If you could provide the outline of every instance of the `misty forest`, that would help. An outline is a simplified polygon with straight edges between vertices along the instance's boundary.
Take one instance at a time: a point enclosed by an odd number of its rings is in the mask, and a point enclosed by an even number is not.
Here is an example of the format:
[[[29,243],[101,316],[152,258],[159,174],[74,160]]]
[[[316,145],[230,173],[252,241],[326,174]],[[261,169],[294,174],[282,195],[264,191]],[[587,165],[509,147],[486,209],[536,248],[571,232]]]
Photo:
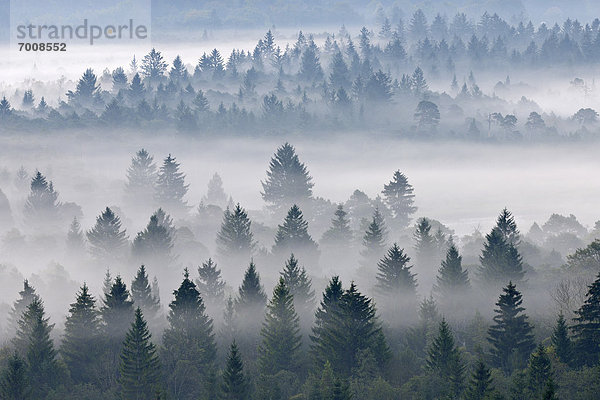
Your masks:
[[[600,18],[584,23],[569,18],[559,24],[507,21],[495,13],[428,16],[419,9],[405,16],[379,8],[371,26],[336,27],[335,32],[266,30],[252,48],[214,49],[193,56],[166,58],[178,45],[156,46],[111,68],[90,68],[50,79],[0,80],[0,399],[379,400],[409,399],[520,400],[595,399],[600,391],[600,219],[597,182],[600,126],[594,70],[600,65]],[[220,29],[204,33],[219,42]]]

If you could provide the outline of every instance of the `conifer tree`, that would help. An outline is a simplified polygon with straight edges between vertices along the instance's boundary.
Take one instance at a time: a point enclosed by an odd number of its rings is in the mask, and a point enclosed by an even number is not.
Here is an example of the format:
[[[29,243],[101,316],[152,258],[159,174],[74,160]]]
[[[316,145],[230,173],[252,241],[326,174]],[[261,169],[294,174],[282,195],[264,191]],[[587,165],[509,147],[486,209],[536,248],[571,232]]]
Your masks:
[[[19,297],[14,303],[9,313],[8,320],[8,324],[10,331],[9,333],[11,334],[17,331],[19,325],[19,321],[29,305],[35,300],[39,300],[39,297],[35,291],[35,288],[29,284],[28,280],[26,278],[23,282],[23,290],[19,292]]]
[[[270,162],[266,180],[262,183],[263,191],[261,194],[265,202],[269,203],[271,208],[276,212],[282,211],[295,204],[304,205],[312,196],[312,191],[313,183],[306,166],[299,159],[293,146],[286,142],[285,144],[278,148]]]
[[[223,370],[223,381],[221,387],[222,395],[223,400],[250,400],[250,390],[247,377],[244,373],[244,365],[238,350],[237,344],[233,341],[230,347],[224,372]]]
[[[506,208],[504,208],[498,217],[496,222],[496,226],[500,231],[502,233],[503,237],[506,242],[515,246],[518,246],[520,239],[520,234],[515,221],[514,217],[510,211]]]
[[[434,290],[441,298],[446,299],[450,298],[459,294],[464,295],[470,288],[470,284],[467,271],[462,268],[462,258],[459,254],[458,250],[454,244],[451,244],[446,253],[446,259],[442,261],[436,280],[438,281],[434,286]]]
[[[333,246],[348,246],[352,243],[353,235],[349,221],[347,217],[347,213],[345,212],[342,204],[339,204],[334,214],[336,216],[332,220],[332,225],[322,236],[321,243]]]
[[[232,296],[228,296],[223,313],[222,323],[219,336],[221,343],[229,343],[233,342],[238,335],[238,329],[237,318],[235,310],[235,302]]]
[[[573,337],[577,358],[580,363],[587,365],[593,365],[597,363],[600,352],[600,272],[596,279],[588,288],[585,303],[574,313],[577,315],[574,319],[574,325],[570,328],[573,332]]]
[[[78,254],[82,253],[85,248],[85,241],[82,229],[77,217],[74,217],[69,229],[66,240],[67,250],[72,254]]]
[[[54,189],[52,181],[48,182],[43,174],[37,171],[30,184],[31,191],[26,200],[24,208],[24,214],[28,225],[40,228],[47,228],[58,222],[60,205],[58,201],[58,194]]]
[[[197,288],[203,299],[206,305],[207,311],[210,315],[215,315],[216,309],[222,305],[225,296],[224,295],[225,282],[221,279],[221,270],[217,268],[217,264],[210,258],[197,268],[199,277],[196,281]]]
[[[420,218],[417,223],[414,235],[416,255],[416,262],[418,269],[428,276],[434,269],[436,265],[439,265],[439,260],[437,260],[437,251],[435,239],[431,232],[431,226],[430,221],[426,218]]]
[[[112,282],[113,280],[110,272],[110,268],[106,268],[105,276],[103,280],[102,293],[105,297],[110,291],[112,286]]]
[[[133,302],[130,298],[130,293],[120,275],[117,275],[111,287],[110,291],[106,294],[100,311],[104,325],[103,327],[105,336],[115,340],[110,340],[120,344],[125,336],[133,317]]]
[[[282,276],[279,281],[273,292],[273,296],[268,305],[265,320],[261,331],[262,343],[259,349],[261,370],[264,374],[273,375],[281,371],[298,372],[301,341],[301,337],[299,323],[299,319],[294,308],[293,298]]]
[[[99,312],[95,307],[95,300],[89,292],[88,286],[84,283],[77,295],[76,301],[70,305],[69,314],[65,323],[65,330],[60,350],[61,355],[70,372],[70,375],[74,382],[79,383],[86,383],[93,382],[96,378],[95,364],[100,353],[100,348],[101,344],[99,340],[100,328]]]
[[[260,308],[264,307],[267,301],[267,297],[264,292],[260,282],[260,277],[257,271],[254,262],[251,262],[249,266],[245,272],[243,282],[239,289],[236,301],[236,307],[240,312],[242,309],[258,307]]]
[[[174,259],[171,253],[173,246],[173,239],[169,230],[165,225],[160,224],[157,213],[151,216],[148,224],[144,230],[138,233],[133,242],[132,251],[133,255],[141,262],[148,263],[154,266],[165,268],[170,266]]]
[[[436,374],[442,378],[442,381],[449,385],[441,391],[448,393],[452,397],[458,397],[462,391],[464,379],[464,366],[462,362],[460,352],[455,344],[453,335],[445,319],[441,319],[438,334],[429,348],[426,363],[428,370]]]
[[[378,208],[376,208],[373,214],[372,221],[369,225],[363,237],[363,248],[361,252],[362,258],[362,265],[368,268],[374,266],[377,261],[383,256],[386,246],[386,240],[387,232],[383,218]]]
[[[275,238],[275,243],[273,247],[273,252],[279,254],[285,254],[293,252],[304,252],[308,251],[313,252],[317,252],[317,246],[308,232],[308,222],[304,220],[302,212],[295,203],[290,209],[282,225],[278,225],[278,229]]]
[[[8,364],[0,376],[0,398],[7,400],[25,400],[30,399],[30,394],[31,390],[28,378],[27,367],[25,362],[19,355],[15,353],[8,360]]]
[[[523,266],[522,258],[515,245],[506,241],[502,232],[499,228],[495,227],[486,237],[486,241],[480,259],[479,278],[483,284],[494,286],[501,285],[508,280],[516,282],[520,282],[523,280],[525,273]]]
[[[382,193],[384,196],[385,204],[393,211],[393,222],[399,229],[403,229],[409,226],[412,214],[413,214],[417,211],[417,207],[414,206],[414,200],[413,187],[409,184],[406,176],[398,170],[394,172],[392,180],[384,186]]]
[[[121,219],[108,207],[107,207],[96,219],[96,223],[93,228],[86,233],[87,238],[90,245],[90,253],[99,260],[117,260],[122,257],[127,245],[126,229],[121,230]]]
[[[227,202],[227,196],[223,188],[223,183],[221,178],[219,174],[215,173],[212,177],[208,184],[208,190],[206,195],[203,199],[204,203],[210,205],[216,205],[220,207],[224,207]]]
[[[299,266],[298,261],[292,252],[289,259],[285,261],[285,266],[280,275],[283,279],[288,290],[293,298],[294,308],[300,316],[300,318],[303,322],[305,316],[312,314],[312,311],[315,300],[315,294],[311,286],[311,281],[306,272],[305,268]]]
[[[135,306],[140,308],[148,321],[154,321],[160,310],[160,299],[156,297],[153,293],[146,270],[145,266],[141,265],[136,274],[131,284],[131,297]]]
[[[119,380],[121,387],[121,392],[123,400],[136,400],[149,399],[155,394],[160,377],[160,365],[155,345],[151,341],[151,336],[141,310],[138,306],[135,311],[135,316],[130,328],[126,335],[120,357],[121,362],[120,367],[120,376]]]
[[[174,291],[174,299],[169,306],[170,310],[167,318],[169,325],[163,336],[165,369],[168,373],[167,380],[169,391],[174,398],[183,399],[196,399],[207,393],[208,388],[202,385],[207,382],[214,368],[214,363],[216,356],[216,347],[214,339],[212,320],[206,315],[204,303],[195,285],[189,277],[187,268],[184,273],[184,278],[178,289]]]
[[[377,289],[383,294],[394,297],[400,296],[415,297],[417,285],[415,275],[411,273],[412,266],[409,266],[410,258],[395,242],[378,264],[377,283]]]
[[[539,398],[543,395],[546,383],[552,374],[550,360],[543,345],[540,343],[535,352],[532,353],[529,362],[527,373],[528,389],[532,398]]]
[[[312,328],[311,343],[311,353],[317,367],[320,368],[328,363],[331,368],[331,361],[329,361],[328,347],[328,341],[332,339],[330,335],[333,330],[337,322],[337,317],[343,292],[342,283],[338,276],[333,276],[329,282],[323,293],[321,302],[315,314],[315,322]]]
[[[574,354],[573,348],[573,344],[569,336],[568,331],[568,327],[566,323],[565,319],[562,313],[559,315],[551,337],[551,341],[554,348],[557,356],[560,361],[568,365],[570,365],[573,360]]]
[[[469,383],[465,391],[465,400],[487,400],[493,391],[493,380],[489,369],[488,369],[483,361],[479,360],[472,375]]]
[[[165,159],[158,173],[157,181],[155,187],[155,200],[160,207],[171,213],[181,214],[188,210],[187,202],[183,199],[187,192],[189,185],[185,184],[185,174],[179,170],[180,165],[170,153]]]
[[[555,381],[551,378],[550,377],[546,383],[542,397],[542,400],[558,400],[558,398],[556,394],[556,388],[554,382]]]
[[[137,203],[148,204],[151,200],[154,193],[154,189],[157,177],[157,172],[153,157],[144,149],[142,147],[131,160],[131,164],[128,168],[127,173],[126,191],[131,200]]]
[[[217,245],[220,256],[233,263],[235,261],[246,260],[252,256],[255,250],[256,245],[251,228],[251,222],[246,211],[238,203],[231,212],[228,207],[223,215],[223,219],[220,230],[217,234]]]
[[[491,355],[494,365],[509,374],[513,371],[524,367],[529,356],[535,347],[534,339],[532,333],[533,327],[529,324],[527,315],[524,313],[525,309],[522,305],[522,296],[511,281],[503,290],[503,294],[501,294],[497,303],[498,308],[494,310],[496,314],[493,318],[494,324],[488,329],[488,340],[492,346]]]

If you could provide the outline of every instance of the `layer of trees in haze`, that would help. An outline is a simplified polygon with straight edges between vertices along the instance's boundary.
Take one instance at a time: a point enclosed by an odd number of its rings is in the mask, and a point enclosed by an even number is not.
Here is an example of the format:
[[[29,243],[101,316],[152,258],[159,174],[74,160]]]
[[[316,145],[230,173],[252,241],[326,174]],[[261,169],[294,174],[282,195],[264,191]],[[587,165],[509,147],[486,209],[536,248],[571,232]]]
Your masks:
[[[600,220],[592,227],[583,226],[574,215],[552,214],[548,220],[525,228],[503,203],[491,230],[460,237],[439,221],[419,214],[419,199],[405,172],[392,171],[375,199],[358,190],[339,205],[313,194],[314,178],[293,145],[284,142],[266,163],[261,193],[265,206],[262,212],[248,210],[225,192],[223,179],[215,173],[199,206],[186,202],[189,182],[175,154],[164,154],[161,161],[142,148],[132,156],[123,191],[123,204],[103,206],[90,226],[82,226],[83,208],[65,198],[41,170],[29,174],[23,167],[12,172],[11,182],[26,199],[0,194],[0,276],[1,294],[0,398],[5,399],[391,399],[595,399],[600,379]],[[44,271],[25,276],[21,267],[34,263],[51,263]],[[136,233],[129,229],[132,220],[146,225]]]
[[[277,31],[269,30],[252,49],[236,49],[225,55],[217,48],[194,59],[166,59],[158,48],[132,58],[113,70],[96,71],[88,68],[75,83],[57,76],[56,82],[26,81],[23,88],[10,86],[3,90],[0,105],[0,130],[9,132],[69,130],[73,131],[130,130],[173,132],[197,136],[311,134],[329,134],[353,132],[381,132],[398,137],[507,141],[524,140],[576,140],[598,138],[598,112],[590,105],[597,94],[593,73],[600,60],[600,20],[596,18],[586,23],[566,18],[561,24],[534,24],[530,21],[509,22],[494,14],[485,13],[475,20],[460,12],[450,18],[439,14],[430,20],[420,9],[405,18],[381,10],[376,25],[351,31],[342,26],[338,32],[313,34],[300,31],[288,45],[276,37]],[[549,85],[560,84],[561,95],[576,99],[577,108],[567,114],[557,106],[543,108],[533,99],[550,96]],[[520,76],[518,81],[511,80],[511,71]]]

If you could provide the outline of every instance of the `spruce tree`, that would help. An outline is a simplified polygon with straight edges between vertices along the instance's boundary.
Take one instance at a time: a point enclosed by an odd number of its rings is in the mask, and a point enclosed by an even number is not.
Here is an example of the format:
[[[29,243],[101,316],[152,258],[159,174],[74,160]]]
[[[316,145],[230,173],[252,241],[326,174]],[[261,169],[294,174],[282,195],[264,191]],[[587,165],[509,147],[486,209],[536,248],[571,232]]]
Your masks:
[[[263,290],[260,280],[260,277],[253,262],[252,261],[245,272],[243,281],[238,290],[238,294],[235,300],[234,308],[235,314],[235,323],[238,333],[238,344],[245,354],[253,358],[257,356],[255,353],[260,340],[261,321],[257,316],[264,315],[267,297]]]
[[[99,339],[100,329],[99,313],[95,306],[95,300],[89,291],[88,286],[84,283],[77,295],[76,301],[70,305],[69,313],[65,323],[65,330],[60,350],[61,356],[70,372],[71,377],[75,383],[87,383],[92,382],[97,378],[95,369],[97,360],[101,349],[101,344]]]
[[[144,230],[138,233],[133,242],[132,248],[132,252],[138,261],[151,264],[156,267],[168,268],[175,259],[171,253],[173,246],[173,239],[167,227],[159,223],[158,215],[156,213],[151,216],[148,224]]]
[[[141,265],[136,274],[131,284],[131,297],[135,306],[140,308],[148,321],[154,321],[160,310],[160,299],[156,297],[153,293],[146,270],[145,266]]]
[[[24,213],[28,226],[44,229],[51,227],[57,223],[60,217],[60,204],[58,201],[58,194],[54,189],[52,181],[47,181],[44,175],[37,171],[30,184],[31,191],[26,200],[24,208]]]
[[[532,353],[529,362],[527,373],[527,380],[529,393],[532,398],[539,398],[543,395],[546,383],[552,374],[550,360],[543,345],[540,343],[535,352]]]
[[[220,207],[224,207],[227,202],[227,196],[223,188],[223,183],[221,178],[219,174],[215,173],[212,177],[208,184],[208,188],[206,196],[203,199],[204,203],[210,205],[216,205]]]
[[[299,266],[298,261],[292,253],[289,259],[285,261],[285,266],[280,275],[284,280],[286,286],[293,298],[294,307],[300,316],[300,319],[303,320],[305,316],[312,312],[315,300],[315,292],[312,290],[311,281],[306,272],[305,268]]]
[[[106,294],[100,311],[104,325],[103,327],[104,333],[114,343],[120,344],[125,336],[133,317],[133,302],[130,298],[130,293],[120,275],[117,275],[111,287],[110,291]]]
[[[286,142],[285,144],[278,148],[270,162],[266,180],[261,182],[263,189],[262,196],[264,201],[270,204],[270,207],[277,212],[283,211],[294,204],[305,204],[312,196],[312,191],[313,183],[306,166],[299,159],[293,146]]]
[[[13,306],[10,311],[8,317],[8,325],[10,330],[9,334],[16,332],[19,326],[19,321],[29,305],[35,300],[39,300],[40,299],[35,290],[29,283],[26,278],[23,282],[23,290],[19,292],[19,298],[14,302]]]
[[[409,184],[406,176],[398,170],[394,172],[392,180],[384,186],[383,193],[386,205],[393,211],[393,222],[398,229],[403,229],[409,226],[412,215],[417,211],[417,207],[414,206],[414,200],[413,187]]]
[[[458,397],[462,391],[464,379],[464,367],[459,350],[456,345],[450,328],[444,318],[440,323],[437,337],[434,339],[429,349],[426,361],[427,369],[442,378],[442,381],[448,385],[441,390],[451,397]]]
[[[391,296],[395,298],[398,296],[405,296],[408,298],[416,296],[417,283],[414,275],[411,272],[410,258],[395,242],[378,264],[377,283],[376,289],[386,296]]]
[[[203,299],[206,305],[207,311],[210,315],[215,315],[218,307],[222,307],[224,296],[224,289],[226,284],[221,277],[221,270],[217,268],[217,264],[210,258],[199,267],[198,268],[198,274],[199,278],[196,281],[197,288]]]
[[[321,243],[331,246],[338,247],[350,246],[353,238],[353,234],[350,225],[350,223],[347,217],[347,213],[345,212],[342,204],[339,204],[334,214],[336,216],[332,220],[332,225],[322,236]]]
[[[124,400],[140,400],[149,399],[155,395],[160,376],[160,365],[155,345],[151,341],[151,336],[141,310],[138,306],[135,311],[135,315],[134,320],[125,338],[120,356],[120,375],[119,382],[121,386],[121,395]]]
[[[163,334],[164,356],[165,369],[168,373],[167,380],[169,391],[174,398],[183,399],[196,399],[208,392],[208,387],[201,385],[208,381],[214,369],[214,364],[216,356],[216,348],[212,320],[206,315],[204,303],[195,285],[189,277],[187,268],[184,273],[184,278],[178,289],[174,291],[174,299],[169,305],[170,310],[167,318],[169,325]]]
[[[86,233],[87,238],[90,245],[90,253],[97,259],[101,261],[112,261],[117,260],[123,256],[128,243],[127,237],[125,229],[121,230],[121,219],[108,207],[96,219],[96,223],[93,228]]]
[[[154,189],[157,177],[157,172],[153,157],[144,149],[142,147],[131,160],[131,164],[128,168],[127,173],[126,192],[128,197],[133,201],[137,203],[148,204],[151,200],[154,193]]]
[[[435,238],[431,232],[431,224],[428,218],[420,218],[417,223],[413,237],[415,242],[416,262],[419,269],[424,273],[429,274],[434,270],[434,266],[438,265],[439,261],[437,259],[437,251]]]
[[[478,271],[480,281],[485,285],[494,286],[502,285],[508,280],[516,282],[522,282],[525,274],[523,266],[522,258],[515,245],[506,241],[505,237],[500,228],[495,227],[486,237],[482,254],[479,258],[481,265]]]
[[[165,159],[158,173],[155,189],[155,201],[160,207],[168,211],[177,215],[185,213],[188,209],[187,202],[183,199],[187,192],[189,185],[185,184],[185,174],[179,171],[180,164],[169,154]]]
[[[336,327],[340,304],[343,293],[342,283],[338,276],[333,276],[329,282],[323,293],[321,302],[315,314],[315,322],[312,328],[311,341],[311,354],[316,367],[320,368],[328,362],[331,367],[331,361],[329,361],[330,351],[328,347],[328,343],[332,338],[331,333]]]
[[[293,297],[285,283],[283,277],[280,277],[279,281],[273,292],[273,296],[267,307],[267,311],[261,332],[262,339],[262,343],[259,349],[261,370],[265,375],[274,375],[281,371],[288,371],[294,373],[298,372],[301,342],[302,338],[300,332],[299,319],[294,308]]]
[[[113,280],[110,272],[110,268],[106,268],[105,276],[103,280],[102,292],[103,296],[106,296],[110,291],[112,286],[112,282]]]
[[[490,371],[482,360],[479,360],[472,375],[469,383],[465,391],[465,400],[486,400],[493,392],[493,380]]]
[[[275,243],[273,247],[273,253],[282,254],[287,254],[293,252],[317,252],[317,246],[308,232],[308,222],[304,220],[302,212],[295,203],[290,209],[282,225],[278,225],[278,229],[275,238]]]
[[[267,301],[267,297],[262,288],[260,281],[260,277],[257,271],[254,262],[251,262],[249,266],[245,272],[243,282],[239,289],[236,301],[236,307],[240,312],[244,309],[257,307],[261,308],[264,307]]]
[[[7,400],[26,400],[30,399],[31,388],[28,377],[27,365],[23,359],[16,353],[8,359],[8,363],[0,376],[0,398]]]
[[[515,221],[514,217],[510,211],[506,208],[504,208],[499,215],[496,222],[496,226],[502,234],[505,241],[510,244],[517,246],[520,242],[520,234]]]
[[[566,321],[562,313],[559,315],[551,337],[551,341],[557,356],[560,361],[568,365],[570,365],[573,360],[574,355],[573,344],[569,336],[568,329],[569,329],[566,323]]]
[[[529,323],[527,315],[524,313],[525,309],[522,305],[522,296],[511,281],[503,290],[503,294],[501,294],[497,303],[498,308],[494,310],[496,314],[493,318],[494,324],[488,329],[488,340],[492,346],[491,353],[491,357],[494,365],[509,374],[513,371],[524,367],[529,356],[535,347],[535,344],[532,332],[533,328]]]
[[[600,354],[600,272],[596,279],[588,288],[585,303],[575,312],[574,325],[570,328],[573,332],[573,337],[577,358],[579,362],[585,365],[595,365],[598,361]]]
[[[249,400],[251,397],[250,390],[247,377],[244,373],[244,365],[238,350],[237,344],[233,341],[230,347],[229,353],[224,371],[222,376],[223,380],[221,387],[222,395],[222,400]]]
[[[228,207],[223,215],[223,219],[220,230],[217,234],[217,240],[218,251],[221,257],[231,262],[246,260],[252,256],[256,249],[256,245],[251,228],[251,222],[246,211],[238,203],[231,212]]]
[[[82,229],[77,217],[74,217],[69,229],[67,236],[66,243],[67,249],[71,254],[78,255],[84,251],[85,247],[85,241]]]
[[[383,218],[378,208],[376,208],[373,214],[372,221],[369,225],[363,237],[363,248],[361,252],[362,258],[362,265],[368,268],[373,267],[385,252],[387,231]]]
[[[437,282],[434,286],[434,290],[442,299],[448,299],[457,295],[464,295],[470,288],[470,284],[468,276],[468,271],[463,269],[462,264],[462,258],[459,254],[458,250],[454,244],[451,244],[446,253],[446,258],[442,262],[436,278]]]

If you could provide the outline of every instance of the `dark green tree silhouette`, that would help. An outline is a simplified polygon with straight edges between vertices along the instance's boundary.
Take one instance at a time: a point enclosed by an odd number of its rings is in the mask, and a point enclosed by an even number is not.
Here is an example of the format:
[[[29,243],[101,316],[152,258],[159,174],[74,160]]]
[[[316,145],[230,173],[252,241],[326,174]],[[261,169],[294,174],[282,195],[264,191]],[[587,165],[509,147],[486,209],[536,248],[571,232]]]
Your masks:
[[[230,347],[229,353],[224,371],[222,376],[223,380],[221,387],[222,397],[225,400],[248,400],[251,398],[251,394],[248,380],[244,372],[244,365],[238,349],[237,345],[234,340]]]
[[[7,400],[27,400],[31,398],[30,396],[31,390],[28,375],[27,366],[24,360],[16,353],[8,359],[8,363],[0,376],[0,398]]]
[[[453,335],[445,319],[442,319],[439,326],[438,334],[433,341],[429,349],[426,361],[427,369],[442,378],[442,382],[447,386],[440,389],[448,395],[455,398],[459,396],[463,389],[464,379],[464,367],[459,350],[455,344]]]
[[[256,245],[251,228],[251,222],[246,211],[238,203],[231,212],[228,207],[223,215],[223,219],[220,230],[217,234],[217,245],[220,256],[227,260],[246,260],[252,256],[255,250]]]
[[[207,308],[207,312],[213,316],[217,308],[221,308],[225,297],[224,290],[226,284],[221,277],[221,271],[210,257],[208,260],[198,267],[198,274],[199,278],[196,281],[197,288],[203,299]]]
[[[315,294],[312,288],[311,280],[308,276],[304,267],[300,267],[298,260],[292,253],[290,257],[285,263],[285,267],[281,273],[281,276],[284,280],[286,287],[292,296],[295,310],[301,315],[301,320],[304,315],[312,312],[315,300]]]
[[[486,239],[480,260],[481,265],[478,271],[480,281],[484,284],[492,287],[504,284],[508,280],[516,282],[522,282],[525,274],[523,266],[522,258],[517,249],[516,246],[506,241],[502,232],[499,228],[495,227],[486,237]]]
[[[499,215],[496,222],[496,227],[500,230],[506,242],[513,245],[518,246],[520,239],[520,234],[515,221],[514,217],[510,211],[506,208],[504,208]]]
[[[465,400],[483,400],[488,399],[493,392],[493,380],[490,371],[482,360],[479,360],[472,375],[469,383],[465,391]]]
[[[86,233],[87,238],[90,245],[90,253],[97,259],[102,261],[111,260],[117,260],[122,257],[127,246],[127,237],[125,229],[121,230],[121,219],[108,207],[96,219],[96,223],[93,228]]]
[[[538,398],[542,397],[547,381],[552,376],[551,363],[545,348],[541,343],[536,350],[531,354],[527,371],[527,378],[528,388],[531,398]]]
[[[35,300],[39,300],[40,299],[36,292],[34,287],[30,285],[26,278],[23,282],[23,290],[19,292],[19,298],[14,302],[13,306],[10,311],[8,317],[8,325],[10,330],[9,334],[14,334],[17,330],[19,325],[19,321],[29,305]]]
[[[598,362],[598,358],[600,354],[600,272],[597,278],[588,288],[585,302],[575,313],[574,323],[571,329],[573,332],[573,337],[577,358],[580,363],[586,365],[594,365]]]
[[[552,333],[551,341],[557,356],[560,361],[570,366],[574,358],[574,351],[573,344],[569,336],[568,327],[565,319],[562,313],[559,315]]]
[[[308,232],[308,222],[304,220],[302,212],[297,205],[294,204],[290,209],[282,225],[278,225],[278,229],[275,238],[275,243],[273,247],[273,253],[284,254],[294,252],[311,250],[316,251],[317,246]]]
[[[141,262],[148,263],[154,266],[164,268],[170,266],[174,260],[174,256],[171,253],[173,246],[173,238],[167,226],[160,223],[157,213],[151,216],[148,224],[144,230],[138,233],[133,242],[132,251],[133,255]]]
[[[462,264],[462,258],[459,254],[458,250],[453,243],[448,249],[446,253],[446,259],[442,261],[440,269],[438,270],[437,281],[434,287],[434,291],[443,299],[448,299],[457,295],[464,295],[470,288],[470,284],[467,270],[463,269]]]
[[[393,211],[393,221],[396,227],[401,229],[408,227],[410,223],[411,217],[417,210],[417,208],[414,204],[413,186],[409,184],[406,176],[398,170],[395,171],[392,179],[388,184],[384,185],[383,193],[385,204]]]
[[[416,293],[417,283],[414,275],[411,271],[410,258],[395,242],[378,264],[377,281],[377,289],[383,294],[394,297],[399,296],[415,297]]]
[[[133,317],[133,302],[130,298],[130,293],[119,274],[118,274],[113,283],[109,292],[105,296],[101,310],[101,314],[104,325],[104,334],[110,338],[113,338],[119,345],[125,336]]]
[[[141,265],[136,274],[131,284],[131,297],[134,303],[134,306],[141,309],[143,313],[149,321],[153,321],[157,316],[160,310],[160,299],[155,296],[152,290],[146,270],[145,266]]]

